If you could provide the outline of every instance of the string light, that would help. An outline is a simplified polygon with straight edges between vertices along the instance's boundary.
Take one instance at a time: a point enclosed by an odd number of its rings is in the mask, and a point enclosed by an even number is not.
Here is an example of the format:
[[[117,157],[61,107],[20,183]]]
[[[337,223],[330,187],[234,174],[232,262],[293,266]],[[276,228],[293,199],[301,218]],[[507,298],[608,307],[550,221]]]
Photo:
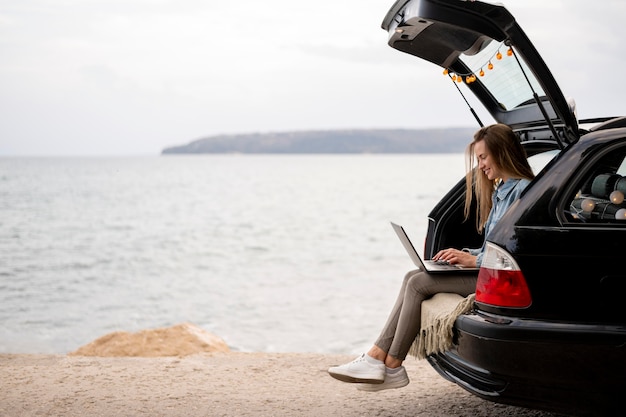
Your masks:
[[[609,197],[609,198],[611,202],[618,205],[622,203],[623,202],[625,197],[623,193],[621,191],[617,190],[616,190],[612,192],[611,193]]]
[[[469,84],[476,81],[477,77],[474,71],[466,74],[459,74],[451,73],[446,67],[443,71],[443,76],[450,76],[453,82],[461,83],[465,78],[465,83]],[[487,68],[490,71],[494,69],[494,65],[492,62],[493,59],[500,60],[503,58],[503,54],[500,51],[500,46],[497,51],[488,61],[486,65]],[[513,56],[514,52],[512,47],[509,46],[506,52],[506,56]],[[482,65],[478,73],[481,78],[485,75],[484,67],[485,65]]]
[[[591,199],[584,199],[581,203],[581,207],[584,212],[588,213],[592,212],[596,205],[595,201]]]

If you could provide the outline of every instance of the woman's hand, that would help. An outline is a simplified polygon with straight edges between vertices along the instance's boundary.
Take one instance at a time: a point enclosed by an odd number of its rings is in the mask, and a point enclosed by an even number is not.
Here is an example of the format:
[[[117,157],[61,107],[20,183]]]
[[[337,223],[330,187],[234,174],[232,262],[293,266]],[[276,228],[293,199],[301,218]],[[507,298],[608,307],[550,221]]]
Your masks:
[[[435,261],[440,261],[438,260],[446,261],[451,264],[458,265],[464,267],[469,267],[474,268],[477,266],[476,263],[477,257],[467,252],[451,248],[439,251],[432,259]]]

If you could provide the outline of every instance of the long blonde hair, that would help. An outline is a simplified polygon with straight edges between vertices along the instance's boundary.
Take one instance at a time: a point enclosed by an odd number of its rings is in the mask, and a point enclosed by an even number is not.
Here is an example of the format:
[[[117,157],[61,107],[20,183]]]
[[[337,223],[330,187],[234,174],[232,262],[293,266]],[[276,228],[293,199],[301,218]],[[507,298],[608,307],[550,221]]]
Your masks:
[[[492,181],[478,168],[474,151],[475,143],[484,140],[486,148],[490,154],[493,162],[501,172],[505,173],[510,178],[533,180],[534,175],[528,162],[526,153],[518,138],[509,126],[502,124],[495,124],[479,129],[474,135],[473,141],[466,148],[466,178],[465,219],[469,219],[473,194],[477,199],[476,227],[478,232],[482,233],[492,207],[492,196],[500,179]]]

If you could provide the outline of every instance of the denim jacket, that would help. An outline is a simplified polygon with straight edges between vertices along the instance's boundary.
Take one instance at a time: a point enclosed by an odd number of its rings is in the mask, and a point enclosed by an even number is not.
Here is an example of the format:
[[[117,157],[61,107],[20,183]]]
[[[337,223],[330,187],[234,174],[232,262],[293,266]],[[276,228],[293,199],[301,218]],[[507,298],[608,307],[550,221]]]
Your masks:
[[[530,182],[530,180],[524,179],[510,179],[500,183],[493,194],[492,201],[492,208],[485,225],[484,232],[485,239],[481,248],[475,249],[463,249],[477,257],[476,263],[480,268],[485,248],[485,243],[489,235],[493,228],[513,203],[520,195]]]

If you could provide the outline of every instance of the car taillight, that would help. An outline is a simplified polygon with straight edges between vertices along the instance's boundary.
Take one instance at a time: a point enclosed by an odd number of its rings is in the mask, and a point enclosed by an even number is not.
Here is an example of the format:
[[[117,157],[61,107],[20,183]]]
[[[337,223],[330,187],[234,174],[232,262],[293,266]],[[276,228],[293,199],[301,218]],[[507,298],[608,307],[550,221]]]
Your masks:
[[[491,243],[487,242],[478,277],[476,289],[476,301],[482,303],[500,307],[510,307],[519,308],[531,306],[532,298],[524,277],[519,267],[511,255],[501,248]]]

